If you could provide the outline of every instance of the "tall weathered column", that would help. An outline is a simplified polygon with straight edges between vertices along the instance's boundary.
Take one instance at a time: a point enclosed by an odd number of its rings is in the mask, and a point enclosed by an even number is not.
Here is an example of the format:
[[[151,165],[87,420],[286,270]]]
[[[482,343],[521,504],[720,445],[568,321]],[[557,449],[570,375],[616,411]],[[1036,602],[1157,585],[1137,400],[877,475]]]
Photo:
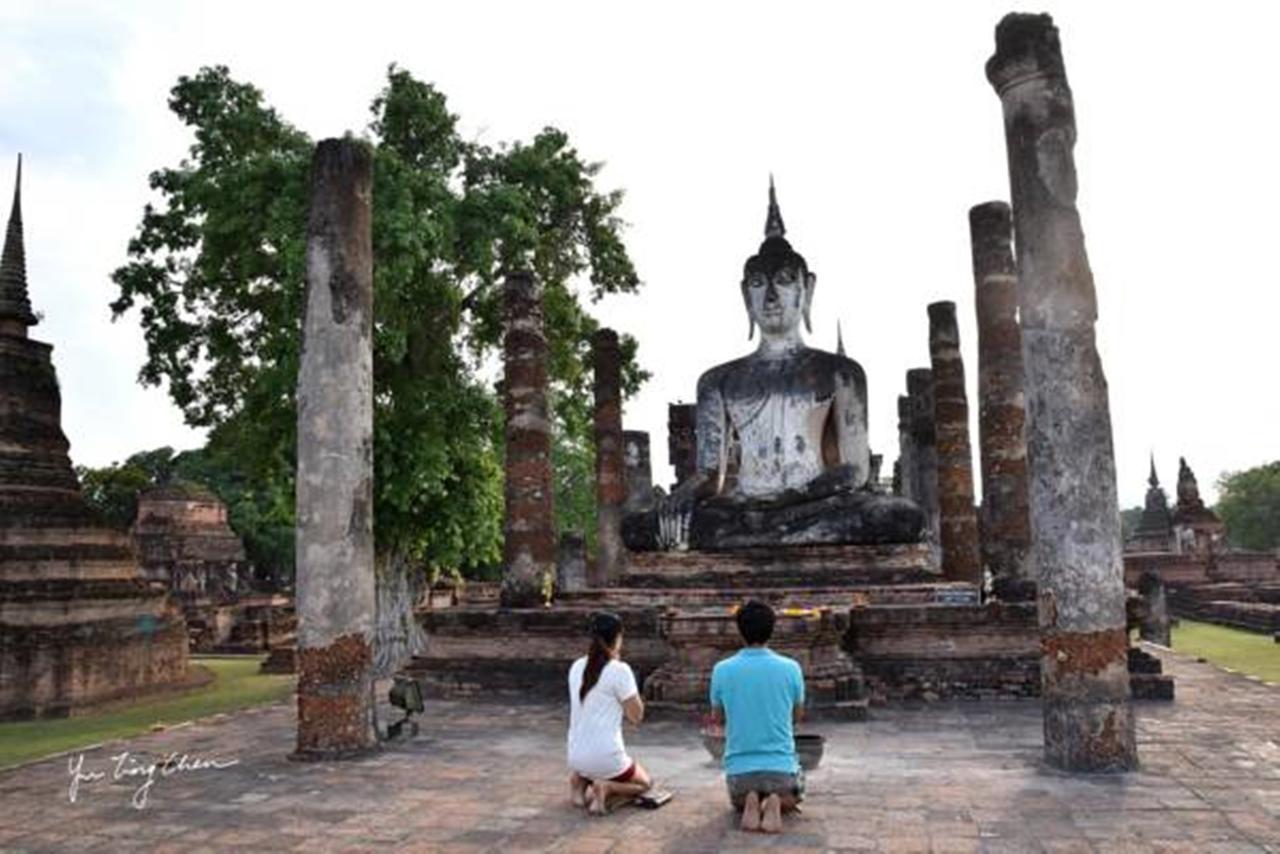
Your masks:
[[[968,423],[968,409],[955,306],[954,302],[936,302],[928,305],[930,353],[933,373],[940,539],[943,575],[950,580],[982,584],[982,571],[979,550]]]
[[[373,415],[371,202],[372,156],[368,148],[355,140],[331,139],[320,142],[313,157],[307,239],[305,309],[297,391],[296,576],[298,699],[297,755],[306,758],[334,758],[369,749],[376,744],[372,671],[372,643],[375,621],[372,464]]]
[[[1077,181],[1073,159],[1076,132],[1071,91],[1066,78],[1057,31],[1048,15],[1010,14],[996,28],[996,52],[986,65],[987,76],[1003,103],[1019,281],[1019,311],[1023,343],[1031,531],[1039,591],[1042,656],[1041,661],[1046,760],[1068,770],[1113,771],[1132,769],[1138,764],[1130,699],[1120,527],[1107,385],[1095,343],[1095,292],[1076,204]]]
[[[544,330],[541,286],[531,272],[519,271],[508,273],[504,286],[506,326],[504,343],[505,467],[504,572],[500,602],[507,607],[532,607],[542,604],[548,577],[554,577],[556,552],[554,512],[551,424],[548,400],[547,343]]]
[[[934,405],[934,382],[932,369],[909,369],[906,374],[908,398],[911,402],[912,458],[911,471],[903,473],[904,482],[910,484],[907,496],[917,503],[925,513],[926,525],[925,537],[931,548],[933,566],[939,567],[941,563],[940,546],[940,527],[938,489],[938,465]]]
[[[1023,433],[1025,408],[1021,335],[1017,317],[1017,274],[1011,246],[1012,223],[1009,205],[998,200],[971,207],[969,217],[975,286],[979,360],[978,377],[980,459],[983,488],[980,525],[983,564],[993,573],[995,594],[1003,600],[1027,600],[1034,597],[1033,567],[1030,562],[1030,526],[1027,490],[1026,445]]]
[[[625,513],[642,512],[651,509],[655,504],[650,457],[650,437],[648,431],[623,430],[624,462],[627,497],[624,506]]]
[[[620,579],[624,554],[621,532],[622,513],[627,494],[623,454],[621,382],[621,357],[617,332],[603,327],[592,338],[594,378],[594,432],[596,451],[597,544],[592,585],[599,587],[615,585]]]
[[[697,470],[696,404],[673,403],[668,405],[668,451],[670,463],[675,470],[675,480],[673,488],[695,474]]]

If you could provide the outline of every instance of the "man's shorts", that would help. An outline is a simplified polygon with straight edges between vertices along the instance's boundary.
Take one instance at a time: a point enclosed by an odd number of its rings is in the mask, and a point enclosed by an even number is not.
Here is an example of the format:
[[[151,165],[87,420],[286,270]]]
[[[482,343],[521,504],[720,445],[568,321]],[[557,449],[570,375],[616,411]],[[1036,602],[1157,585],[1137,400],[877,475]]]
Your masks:
[[[782,772],[765,771],[726,776],[726,782],[729,796],[734,809],[742,810],[748,792],[756,791],[762,799],[770,794],[791,795],[797,802],[803,800],[805,789],[805,779],[803,769],[793,774]]]

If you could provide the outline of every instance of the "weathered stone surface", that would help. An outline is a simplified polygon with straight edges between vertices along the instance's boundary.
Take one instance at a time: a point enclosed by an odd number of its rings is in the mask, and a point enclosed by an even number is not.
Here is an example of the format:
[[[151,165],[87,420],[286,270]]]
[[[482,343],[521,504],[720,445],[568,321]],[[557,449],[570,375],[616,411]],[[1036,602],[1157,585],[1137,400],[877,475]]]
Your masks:
[[[526,606],[542,603],[545,580],[555,572],[555,543],[553,477],[551,457],[551,424],[547,390],[547,344],[543,325],[542,288],[532,273],[516,270],[507,275],[504,288],[506,331],[504,339],[505,470],[504,575],[501,600],[508,606]]]
[[[675,473],[675,481],[672,488],[694,475],[697,470],[696,418],[697,404],[672,403],[668,405],[668,454]]]
[[[979,551],[977,516],[974,506],[974,492],[964,368],[959,347],[959,333],[954,302],[937,302],[929,305],[929,343],[934,384],[934,402],[940,539],[943,574],[947,579],[981,584],[982,570]]]
[[[592,352],[594,375],[594,432],[596,456],[596,507],[597,523],[596,558],[591,583],[596,586],[608,586],[614,584],[620,576],[625,555],[621,532],[623,508],[628,496],[623,447],[621,380],[621,358],[618,335],[613,329],[601,328],[592,337]]]
[[[560,535],[556,558],[556,584],[557,596],[586,589],[588,585],[587,550],[585,537],[579,531],[566,531]]]
[[[1017,274],[1011,246],[1012,232],[1011,211],[1005,202],[995,201],[971,207],[969,217],[976,294],[979,364],[979,438],[983,490],[980,523],[983,565],[992,573],[995,596],[1004,600],[1024,600],[1034,598],[1034,568],[1030,562],[1030,524],[1028,504],[1021,334],[1017,319]]]
[[[0,263],[0,719],[65,716],[98,702],[183,683],[187,675],[187,639],[182,614],[173,607],[163,587],[149,585],[142,576],[128,535],[105,527],[84,503],[68,455],[68,444],[60,425],[60,396],[49,345],[28,338],[28,328],[37,322],[27,292],[20,189],[17,185]]]
[[[644,431],[625,430],[623,434],[623,450],[627,496],[623,509],[628,513],[648,510],[655,506],[655,500],[650,457],[650,438],[648,432]]]
[[[902,495],[920,506],[924,517],[924,539],[930,546],[934,565],[941,567],[940,550],[938,484],[938,470],[934,408],[934,382],[932,369],[918,368],[906,372],[907,395],[904,402],[900,397],[900,448],[902,455]]]
[[[1143,606],[1139,628],[1140,638],[1167,647],[1171,646],[1170,633],[1170,620],[1165,585],[1157,573],[1147,571],[1139,581],[1138,591],[1142,599]]]
[[[298,386],[297,545],[296,553],[298,704],[297,757],[330,758],[368,750],[376,744],[372,690],[372,641],[376,611],[372,517],[372,434],[373,426],[371,197],[373,156],[367,147],[352,139],[331,139],[320,142],[313,157],[307,243],[307,282]]]
[[[1077,184],[1072,152],[1076,136],[1072,98],[1063,65],[1057,30],[1048,15],[1010,14],[996,29],[996,50],[985,70],[1003,105],[1015,227],[1025,378],[1031,526],[1039,593],[1046,760],[1061,768],[1085,771],[1114,771],[1135,768],[1137,761],[1126,659],[1125,598],[1121,567],[1121,542],[1107,386],[1095,343],[1096,299],[1076,203]]]

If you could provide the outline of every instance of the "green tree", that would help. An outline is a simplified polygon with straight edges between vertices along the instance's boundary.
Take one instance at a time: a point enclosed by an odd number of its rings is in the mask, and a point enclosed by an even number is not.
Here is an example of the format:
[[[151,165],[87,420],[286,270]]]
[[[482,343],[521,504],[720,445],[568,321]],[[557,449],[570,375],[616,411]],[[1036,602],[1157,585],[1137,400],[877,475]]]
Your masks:
[[[1122,538],[1127,541],[1136,531],[1141,521],[1144,511],[1142,505],[1120,510],[1122,526]]]
[[[1255,550],[1271,550],[1280,548],[1280,459],[1244,471],[1224,473],[1218,481],[1219,501],[1215,509],[1226,525],[1229,544],[1241,548]]]
[[[380,584],[380,617],[398,609],[402,625],[408,567],[465,571],[492,565],[501,558],[501,410],[494,392],[494,357],[502,332],[500,280],[504,269],[529,266],[543,282],[557,440],[559,518],[564,524],[591,530],[581,471],[590,446],[589,421],[580,416],[590,385],[584,364],[595,323],[582,301],[637,289],[638,280],[621,238],[620,192],[598,192],[594,182],[600,165],[583,160],[564,133],[550,127],[528,140],[489,146],[463,138],[441,92],[392,65],[365,136],[374,153],[373,229],[374,251],[375,522]],[[294,398],[303,289],[307,178],[313,142],[266,104],[258,88],[234,80],[223,66],[179,78],[169,105],[196,137],[186,160],[150,175],[162,202],[146,207],[126,263],[112,275],[120,294],[111,306],[116,317],[137,306],[149,353],[139,375],[144,384],[165,383],[190,424],[212,428],[210,451],[232,456],[255,483],[292,482],[295,433]],[[645,378],[635,363],[635,342],[627,339],[624,385],[632,393]],[[384,589],[401,604],[383,608]]]

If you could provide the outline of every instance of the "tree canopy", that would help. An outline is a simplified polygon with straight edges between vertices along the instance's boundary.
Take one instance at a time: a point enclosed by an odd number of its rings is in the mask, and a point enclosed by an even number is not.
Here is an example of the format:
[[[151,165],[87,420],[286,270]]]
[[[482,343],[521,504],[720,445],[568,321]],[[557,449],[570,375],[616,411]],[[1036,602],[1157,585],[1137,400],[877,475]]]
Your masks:
[[[560,524],[593,531],[591,468],[589,341],[597,326],[583,302],[638,289],[639,281],[623,242],[619,191],[603,192],[594,185],[600,165],[584,160],[561,131],[548,127],[529,140],[489,145],[463,138],[442,92],[392,65],[364,135],[374,152],[373,229],[374,264],[375,533],[380,555],[394,554],[435,567],[466,568],[495,563],[500,555],[502,503],[501,411],[494,389],[502,327],[500,278],[506,268],[529,266],[543,282],[553,400],[556,419],[557,506]],[[291,496],[295,443],[295,388],[301,325],[308,173],[314,142],[267,105],[262,92],[219,65],[178,79],[169,107],[195,134],[189,153],[179,164],[152,172],[150,184],[161,200],[145,209],[125,265],[115,271],[115,317],[137,307],[148,351],[139,377],[144,384],[164,384],[190,424],[210,428],[209,454],[232,458],[247,482]],[[625,393],[633,393],[646,376],[637,366],[635,340],[623,336]]]
[[[1226,525],[1228,541],[1232,546],[1254,550],[1271,550],[1280,548],[1280,459],[1239,472],[1225,473],[1218,481],[1220,499],[1215,509]]]

